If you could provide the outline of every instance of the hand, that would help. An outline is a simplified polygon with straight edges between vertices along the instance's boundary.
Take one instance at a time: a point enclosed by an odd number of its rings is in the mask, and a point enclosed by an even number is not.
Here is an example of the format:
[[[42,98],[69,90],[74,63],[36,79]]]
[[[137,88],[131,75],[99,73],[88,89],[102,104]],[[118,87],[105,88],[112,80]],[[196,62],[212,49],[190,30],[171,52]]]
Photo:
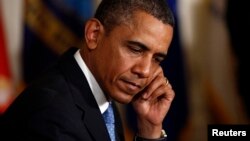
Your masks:
[[[138,135],[145,138],[159,138],[161,134],[162,124],[163,121],[170,107],[171,103],[174,98],[175,93],[174,92],[171,85],[168,81],[166,77],[164,76],[163,71],[161,67],[160,66],[158,70],[154,73],[153,78],[145,88],[133,99],[132,104],[137,114],[138,131]]]

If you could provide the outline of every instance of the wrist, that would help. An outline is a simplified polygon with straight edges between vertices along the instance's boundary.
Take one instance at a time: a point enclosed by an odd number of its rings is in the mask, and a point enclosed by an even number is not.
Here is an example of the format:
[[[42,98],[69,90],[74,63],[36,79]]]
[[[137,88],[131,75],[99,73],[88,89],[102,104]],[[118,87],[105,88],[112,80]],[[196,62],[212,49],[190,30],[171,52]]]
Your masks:
[[[138,120],[137,127],[138,127],[137,130],[138,128],[137,134],[138,136],[150,139],[151,138],[160,138],[161,134],[162,126],[162,124],[160,124],[156,125],[144,120]]]
[[[134,138],[134,141],[166,141],[167,139],[167,135],[164,129],[162,129],[160,135],[160,137],[158,138],[146,138],[141,136],[137,134]]]

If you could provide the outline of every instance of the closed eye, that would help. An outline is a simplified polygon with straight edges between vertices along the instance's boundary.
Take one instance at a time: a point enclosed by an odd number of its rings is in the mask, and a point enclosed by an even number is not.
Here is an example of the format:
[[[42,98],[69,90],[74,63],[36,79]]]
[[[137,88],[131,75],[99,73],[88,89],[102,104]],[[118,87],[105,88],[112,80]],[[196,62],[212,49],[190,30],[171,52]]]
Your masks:
[[[147,51],[149,51],[149,48],[145,45],[139,42],[135,41],[127,41],[127,45],[128,47],[131,51],[132,52],[136,54],[142,54]],[[166,53],[159,52],[155,54],[154,53],[153,61],[154,61],[158,64],[159,64],[165,59],[166,55]]]
[[[140,48],[142,47],[136,46],[129,46],[129,49],[134,53],[138,54],[143,53],[144,49]]]
[[[146,51],[147,50],[149,49],[145,46],[146,45],[139,43],[141,42],[132,41],[128,41],[127,43],[130,50],[134,53],[142,53]]]
[[[159,56],[155,56],[157,57],[154,57],[155,62],[159,64],[163,61],[165,57]]]

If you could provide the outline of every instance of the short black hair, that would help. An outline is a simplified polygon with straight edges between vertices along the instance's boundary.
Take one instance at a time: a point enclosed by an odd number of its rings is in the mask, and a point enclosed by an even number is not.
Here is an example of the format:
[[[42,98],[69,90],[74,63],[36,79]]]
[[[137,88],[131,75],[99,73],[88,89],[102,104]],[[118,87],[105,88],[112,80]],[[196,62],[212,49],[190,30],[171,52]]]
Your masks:
[[[102,0],[98,7],[94,16],[97,19],[101,22],[108,31],[112,30],[114,27],[123,23],[129,22],[132,18],[133,15],[135,11],[142,11],[153,16],[164,23],[164,24],[168,24],[174,27],[174,17],[172,12],[165,0]]]

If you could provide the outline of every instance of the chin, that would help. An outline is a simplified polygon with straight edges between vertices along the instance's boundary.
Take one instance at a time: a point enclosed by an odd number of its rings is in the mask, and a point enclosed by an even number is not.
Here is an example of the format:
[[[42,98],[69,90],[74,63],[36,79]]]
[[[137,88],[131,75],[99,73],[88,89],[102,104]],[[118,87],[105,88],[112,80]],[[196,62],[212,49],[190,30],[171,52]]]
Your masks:
[[[133,96],[131,95],[123,95],[121,94],[120,96],[112,97],[113,101],[114,99],[115,101],[120,103],[121,104],[127,104],[131,102],[133,98]]]

